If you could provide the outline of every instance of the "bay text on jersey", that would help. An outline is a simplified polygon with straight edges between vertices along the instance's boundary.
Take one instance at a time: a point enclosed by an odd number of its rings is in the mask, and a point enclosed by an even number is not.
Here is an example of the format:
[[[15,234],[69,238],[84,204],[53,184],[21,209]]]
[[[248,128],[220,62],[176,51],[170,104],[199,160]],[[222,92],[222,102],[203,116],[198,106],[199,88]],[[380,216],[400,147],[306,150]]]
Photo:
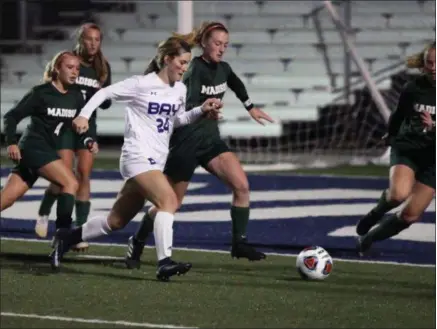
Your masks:
[[[171,115],[173,116],[177,113],[180,108],[182,104],[175,104],[165,103],[149,102],[148,105],[148,114],[155,115],[165,115],[169,116]]]

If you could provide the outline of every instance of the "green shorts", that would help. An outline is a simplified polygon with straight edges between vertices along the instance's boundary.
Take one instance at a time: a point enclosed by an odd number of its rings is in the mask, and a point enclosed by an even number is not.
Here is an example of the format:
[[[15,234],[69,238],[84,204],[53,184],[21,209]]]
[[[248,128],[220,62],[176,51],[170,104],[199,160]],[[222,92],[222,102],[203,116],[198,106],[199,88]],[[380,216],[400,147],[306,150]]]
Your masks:
[[[194,147],[189,143],[181,143],[170,148],[169,156],[168,156],[165,167],[164,172],[173,182],[190,181],[195,170],[199,165],[206,169],[207,166],[210,161],[222,153],[229,152],[230,150],[226,143],[218,138],[203,142],[199,147]]]
[[[415,176],[416,180],[423,184],[435,189],[436,185],[436,169],[435,154],[429,152],[423,151],[406,151],[397,149],[392,147],[390,157],[390,166],[400,165],[404,165],[409,167],[415,172]]]
[[[83,137],[79,135],[73,130],[70,128],[66,128],[63,132],[59,138],[57,148],[59,150],[67,149],[77,151],[75,150],[87,149],[82,140]],[[90,136],[95,140],[97,135],[97,126],[95,120],[91,121],[90,119],[89,124],[89,129],[88,131]]]
[[[26,184],[31,188],[39,177],[39,169],[52,162],[61,159],[57,154],[56,150],[49,147],[43,147],[42,148],[40,144],[38,147],[31,147],[27,146],[20,150],[22,157],[20,161],[16,163],[15,167],[12,169],[12,173],[16,174],[21,177]]]

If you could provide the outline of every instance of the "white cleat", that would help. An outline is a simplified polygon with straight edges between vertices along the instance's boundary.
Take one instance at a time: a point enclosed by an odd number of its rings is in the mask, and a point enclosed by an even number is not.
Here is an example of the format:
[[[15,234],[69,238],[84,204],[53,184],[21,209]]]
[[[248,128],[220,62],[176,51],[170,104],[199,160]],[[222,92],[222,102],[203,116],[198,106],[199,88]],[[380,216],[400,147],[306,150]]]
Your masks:
[[[83,252],[88,251],[86,250],[90,247],[89,246],[88,242],[81,242],[71,247],[72,250],[78,252]]]
[[[38,218],[35,225],[35,232],[37,236],[41,238],[45,238],[47,236],[48,230],[48,226],[49,220],[47,215],[42,215],[44,216],[38,216]]]

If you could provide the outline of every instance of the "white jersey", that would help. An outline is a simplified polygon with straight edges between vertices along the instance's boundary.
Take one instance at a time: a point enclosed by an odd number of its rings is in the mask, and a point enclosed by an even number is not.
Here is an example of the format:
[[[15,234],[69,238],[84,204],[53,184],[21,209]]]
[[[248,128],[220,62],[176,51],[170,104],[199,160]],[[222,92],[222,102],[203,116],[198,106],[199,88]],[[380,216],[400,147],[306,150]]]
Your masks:
[[[97,107],[106,99],[112,99],[116,101],[126,103],[124,142],[120,162],[143,164],[145,160],[156,169],[162,170],[168,155],[170,137],[175,127],[191,123],[198,119],[202,113],[200,106],[189,111],[185,111],[186,87],[182,82],[177,82],[172,86],[163,82],[155,72],[145,75],[133,76],[117,83],[111,85],[98,91],[87,103],[78,116],[89,118]],[[124,175],[122,169],[122,175],[132,177],[132,173]]]

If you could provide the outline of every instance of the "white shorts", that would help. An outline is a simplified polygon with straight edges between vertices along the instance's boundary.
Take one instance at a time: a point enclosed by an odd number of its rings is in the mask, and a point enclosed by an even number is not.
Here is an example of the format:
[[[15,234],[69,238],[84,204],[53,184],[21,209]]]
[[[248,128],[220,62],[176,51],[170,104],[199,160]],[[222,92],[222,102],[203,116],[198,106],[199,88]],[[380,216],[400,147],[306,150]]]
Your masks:
[[[129,179],[143,173],[153,170],[158,170],[162,172],[164,169],[165,161],[161,162],[150,161],[146,158],[136,159],[124,159],[122,156],[120,159],[120,172],[122,176],[125,180]]]

